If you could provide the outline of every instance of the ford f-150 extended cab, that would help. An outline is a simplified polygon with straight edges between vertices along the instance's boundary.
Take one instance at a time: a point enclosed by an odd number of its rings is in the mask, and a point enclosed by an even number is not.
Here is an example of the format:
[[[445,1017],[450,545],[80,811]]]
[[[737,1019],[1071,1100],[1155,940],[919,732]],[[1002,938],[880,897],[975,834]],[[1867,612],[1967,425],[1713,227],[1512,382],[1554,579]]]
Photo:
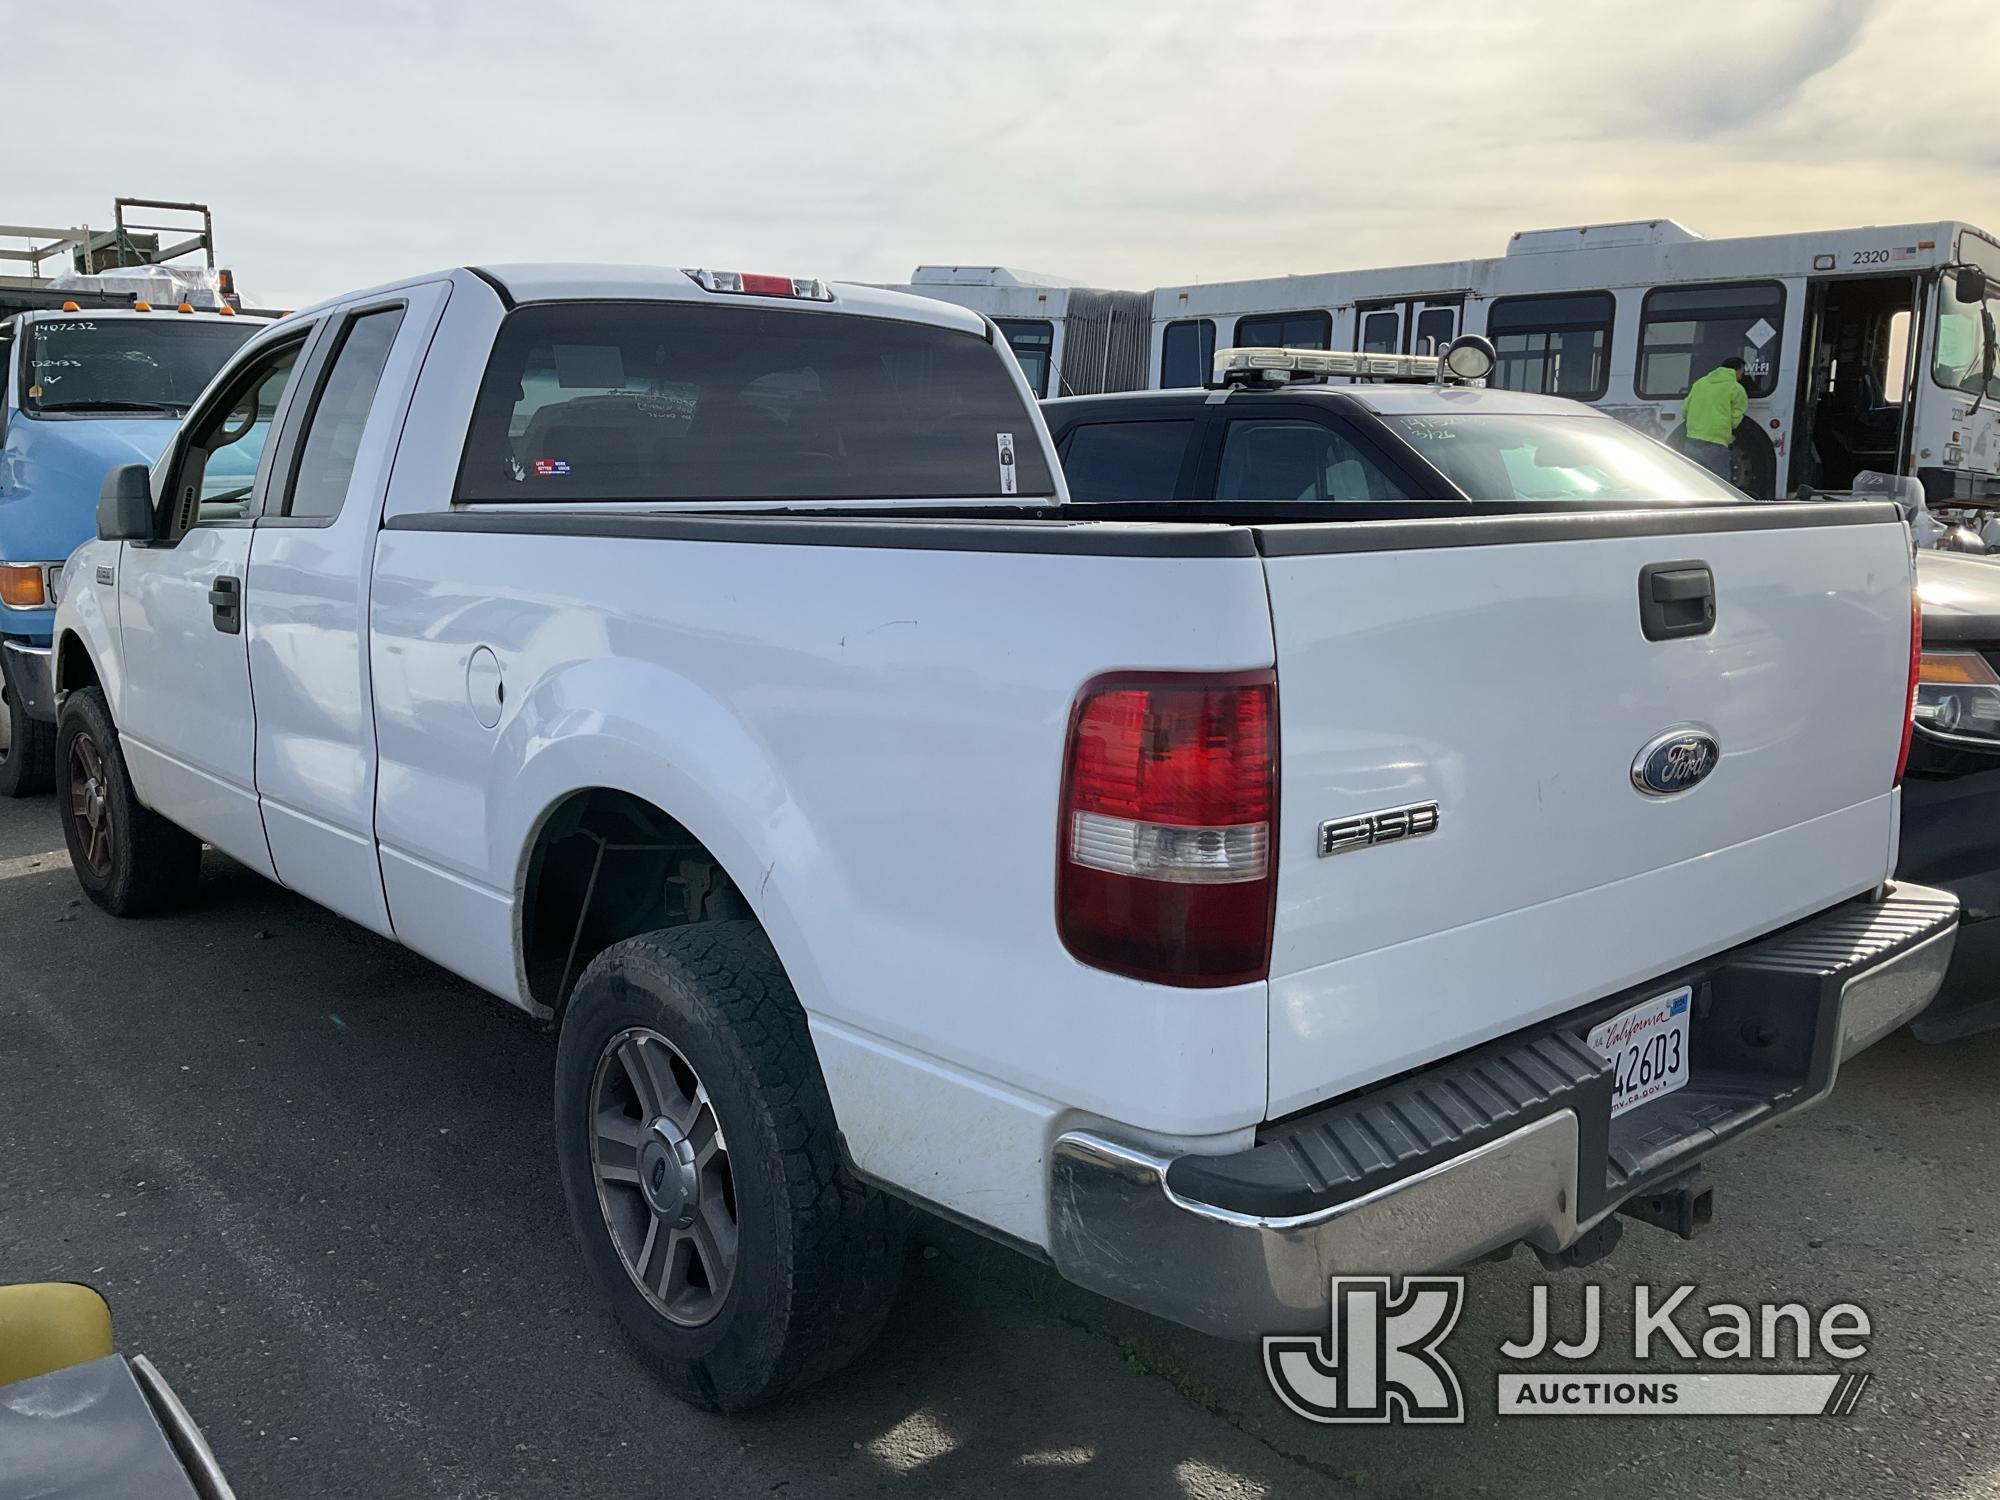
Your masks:
[[[153,469],[114,470],[57,615],[60,814],[82,888],[113,914],[161,909],[193,889],[203,842],[559,1025],[554,1106],[559,1166],[585,1262],[630,1333],[680,1394],[725,1409],[757,1404],[839,1365],[880,1325],[898,1278],[903,1199],[1042,1255],[1079,1284],[1201,1329],[1244,1336],[1319,1324],[1333,1273],[1454,1267],[1525,1243],[1556,1259],[1593,1254],[1621,1206],[1661,1220],[1701,1202],[1689,1172],[1716,1145],[1822,1097],[1843,1060],[1928,1001],[1953,940],[1953,900],[1889,883],[1912,686],[1910,543],[1894,506],[1750,506],[1722,496],[1479,507],[1407,464],[1404,491],[1359,512],[1071,505],[1032,395],[990,321],[942,304],[807,279],[645,268],[460,270],[344,298],[263,329],[216,380]],[[215,462],[269,427],[251,485],[217,484]]]
[[[0,323],[0,797],[46,791],[52,766],[55,707],[49,668],[51,634],[63,563],[92,533],[96,502],[105,473],[117,464],[155,459],[181,416],[214,373],[254,330],[248,320],[236,314],[81,308],[30,311]]]

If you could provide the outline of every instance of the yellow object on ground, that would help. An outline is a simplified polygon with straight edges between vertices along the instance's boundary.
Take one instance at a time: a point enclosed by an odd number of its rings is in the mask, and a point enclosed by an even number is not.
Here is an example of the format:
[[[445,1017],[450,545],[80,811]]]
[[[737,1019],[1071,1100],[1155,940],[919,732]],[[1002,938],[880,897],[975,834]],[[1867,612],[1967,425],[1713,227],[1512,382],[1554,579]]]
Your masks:
[[[1687,438],[1727,446],[1732,443],[1735,430],[1747,411],[1748,397],[1735,371],[1722,365],[1696,381],[1685,398],[1684,417]]]
[[[114,1353],[110,1309],[102,1296],[90,1287],[73,1283],[41,1283],[0,1286],[0,1387]]]

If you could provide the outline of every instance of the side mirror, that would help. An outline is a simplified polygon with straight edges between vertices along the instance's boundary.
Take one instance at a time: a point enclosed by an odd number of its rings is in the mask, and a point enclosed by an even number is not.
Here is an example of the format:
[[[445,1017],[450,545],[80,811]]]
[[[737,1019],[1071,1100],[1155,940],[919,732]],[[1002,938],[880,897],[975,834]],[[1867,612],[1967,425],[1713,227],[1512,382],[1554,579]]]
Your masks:
[[[1988,290],[1988,279],[1983,269],[1975,266],[1962,266],[1956,270],[1956,288],[1959,301],[1965,304],[1979,304],[1985,300]]]
[[[97,536],[103,541],[150,541],[156,539],[156,520],[148,465],[133,463],[115,467],[108,472],[102,486],[97,511]]]

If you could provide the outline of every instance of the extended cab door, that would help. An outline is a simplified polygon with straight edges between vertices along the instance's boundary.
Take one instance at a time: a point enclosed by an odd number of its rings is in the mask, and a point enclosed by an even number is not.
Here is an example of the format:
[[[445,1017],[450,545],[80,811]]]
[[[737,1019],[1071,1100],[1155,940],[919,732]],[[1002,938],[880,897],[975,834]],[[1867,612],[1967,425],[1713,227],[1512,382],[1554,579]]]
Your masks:
[[[392,931],[373,839],[376,757],[367,628],[368,590],[381,506],[411,390],[451,284],[437,281],[358,301],[329,314],[278,440],[272,473],[252,542],[246,599],[250,675],[256,698],[255,782],[277,879],[321,904],[389,936]]]
[[[135,789],[142,802],[267,877],[274,874],[254,787],[255,724],[242,611],[254,518],[271,473],[270,433],[289,402],[293,374],[313,328],[307,324],[290,336],[264,345],[229,372],[189,416],[156,474],[168,513],[162,541],[126,544],[120,563],[121,636],[126,686],[118,711],[120,738]]]

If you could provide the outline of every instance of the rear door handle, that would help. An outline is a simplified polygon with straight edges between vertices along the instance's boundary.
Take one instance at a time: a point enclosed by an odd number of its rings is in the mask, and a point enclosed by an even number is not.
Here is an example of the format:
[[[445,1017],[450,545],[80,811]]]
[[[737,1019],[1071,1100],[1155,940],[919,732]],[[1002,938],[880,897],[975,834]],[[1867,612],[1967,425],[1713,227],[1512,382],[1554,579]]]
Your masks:
[[[1713,630],[1716,618],[1716,599],[1712,570],[1701,560],[1683,560],[1646,565],[1640,572],[1638,582],[1640,620],[1645,638],[1654,641],[1709,634]]]
[[[240,634],[242,626],[241,597],[241,581],[236,577],[224,575],[216,578],[208,594],[214,627],[222,633]]]

